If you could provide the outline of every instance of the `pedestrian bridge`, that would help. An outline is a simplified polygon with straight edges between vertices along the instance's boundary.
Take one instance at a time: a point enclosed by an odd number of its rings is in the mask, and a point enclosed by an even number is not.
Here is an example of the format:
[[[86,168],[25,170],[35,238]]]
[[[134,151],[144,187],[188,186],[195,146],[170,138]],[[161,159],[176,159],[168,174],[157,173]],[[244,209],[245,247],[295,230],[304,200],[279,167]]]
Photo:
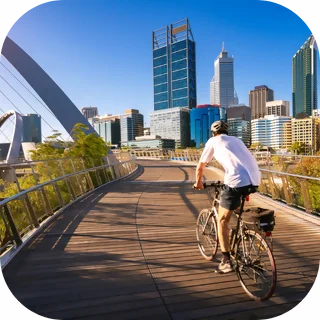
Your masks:
[[[109,161],[101,166],[76,168],[79,164],[73,162],[73,172],[63,172],[61,177],[52,176],[45,182],[38,181],[31,191],[20,188],[19,200],[13,197],[1,200],[1,217],[5,224],[6,232],[2,232],[2,253],[1,260],[4,278],[13,295],[27,308],[40,315],[55,319],[237,319],[265,319],[280,315],[292,309],[304,299],[311,289],[316,278],[319,267],[320,218],[309,213],[315,210],[311,195],[303,191],[308,196],[306,210],[300,210],[283,202],[298,199],[291,191],[290,176],[278,174],[281,179],[276,183],[272,172],[263,172],[262,194],[251,195],[246,205],[267,207],[276,211],[276,225],[273,235],[273,245],[278,273],[277,289],[268,302],[258,303],[250,300],[241,287],[235,274],[216,275],[213,271],[217,263],[205,261],[198,251],[195,234],[196,217],[201,209],[211,207],[207,191],[193,191],[192,186],[195,179],[195,162],[184,161],[131,159],[118,157],[118,162]],[[208,166],[205,171],[205,180],[222,180],[223,172],[214,166]],[[55,207],[47,190],[56,190]],[[51,167],[49,163],[45,166],[30,166],[33,171]],[[24,214],[30,225],[18,225]],[[36,193],[42,206],[34,207]],[[297,177],[304,184],[309,184],[307,177]],[[23,204],[22,209],[14,214],[18,202]],[[284,197],[285,201],[275,201],[280,196]],[[275,187],[280,183],[282,188]],[[20,170],[26,170],[20,165]]]

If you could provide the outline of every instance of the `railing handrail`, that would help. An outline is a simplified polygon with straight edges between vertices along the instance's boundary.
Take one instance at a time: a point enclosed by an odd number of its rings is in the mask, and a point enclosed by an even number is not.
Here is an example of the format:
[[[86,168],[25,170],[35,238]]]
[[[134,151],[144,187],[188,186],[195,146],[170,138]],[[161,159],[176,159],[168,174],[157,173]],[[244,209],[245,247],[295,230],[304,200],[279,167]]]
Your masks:
[[[270,153],[265,155],[267,156],[265,157],[271,157],[275,156],[284,157],[290,157],[305,158],[303,157],[308,158],[320,158],[320,156],[314,155],[299,155],[291,154],[293,155],[275,154]],[[255,153],[252,154],[255,155]]]
[[[79,171],[64,175],[36,185],[32,187],[22,191],[12,196],[1,201],[0,202],[0,208],[4,205],[25,195],[29,193],[37,190],[58,181],[71,177],[75,175],[83,174],[90,171],[94,171],[105,167],[109,167],[117,164],[119,163],[110,163],[108,164],[107,164]],[[122,161],[121,164],[123,164],[131,161],[132,160],[128,160],[126,161]]]
[[[306,176],[295,174],[278,171],[265,169],[258,168],[261,170],[259,171],[267,172],[280,175],[290,176],[303,179],[313,180],[318,181],[320,182],[320,178],[308,176]]]
[[[174,155],[175,154],[188,153],[200,155],[202,153],[203,149],[182,149],[178,151],[170,149],[154,149],[149,148],[145,149],[134,149],[130,150],[130,153],[135,154],[152,152],[156,152],[160,153],[164,151],[165,151]],[[269,152],[266,151],[265,154],[257,154],[258,158],[267,158],[271,159],[272,157],[289,158],[293,158],[301,160],[301,159],[306,158],[313,158],[320,159],[320,156],[316,155],[306,155],[286,154],[273,154]],[[252,155],[255,156],[257,152],[252,152]]]
[[[22,162],[8,163],[0,163],[0,170],[1,168],[2,167],[19,166],[26,165],[35,163],[37,164],[42,162],[44,163],[50,161],[57,161],[70,160],[74,160],[79,159],[77,160],[91,159],[93,159],[88,156],[84,156],[80,157],[70,157],[56,158],[52,158],[40,160],[26,160]],[[116,154],[118,154],[120,153],[121,155],[122,151]],[[109,155],[105,155],[106,158]],[[127,152],[123,152],[124,153],[128,154]]]

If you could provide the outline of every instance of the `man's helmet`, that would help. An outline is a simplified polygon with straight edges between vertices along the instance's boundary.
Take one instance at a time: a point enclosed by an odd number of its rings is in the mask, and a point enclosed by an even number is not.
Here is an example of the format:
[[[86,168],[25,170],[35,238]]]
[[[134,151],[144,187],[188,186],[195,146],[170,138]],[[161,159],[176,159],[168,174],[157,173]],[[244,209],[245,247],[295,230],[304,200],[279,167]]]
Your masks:
[[[222,120],[218,120],[220,121],[216,121],[211,125],[211,129],[212,133],[227,132],[228,128],[228,124]]]

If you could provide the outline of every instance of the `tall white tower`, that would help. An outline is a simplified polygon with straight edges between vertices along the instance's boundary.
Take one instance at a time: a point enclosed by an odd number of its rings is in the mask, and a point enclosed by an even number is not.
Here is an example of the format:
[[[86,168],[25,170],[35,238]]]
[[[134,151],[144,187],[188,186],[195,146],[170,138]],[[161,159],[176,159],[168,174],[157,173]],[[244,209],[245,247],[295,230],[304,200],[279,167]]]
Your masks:
[[[210,83],[210,103],[219,105],[226,108],[234,104],[238,104],[238,98],[235,92],[234,83],[234,61],[233,57],[228,57],[228,52],[225,51],[223,42],[222,47],[222,51],[214,62],[214,75]]]

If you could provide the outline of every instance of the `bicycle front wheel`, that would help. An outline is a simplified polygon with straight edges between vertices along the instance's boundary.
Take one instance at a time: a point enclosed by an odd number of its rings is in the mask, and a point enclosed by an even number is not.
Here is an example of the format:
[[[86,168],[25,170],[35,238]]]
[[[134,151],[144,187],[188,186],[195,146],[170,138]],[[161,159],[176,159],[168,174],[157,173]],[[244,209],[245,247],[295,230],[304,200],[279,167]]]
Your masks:
[[[200,213],[197,220],[196,230],[196,234],[198,246],[201,253],[203,257],[207,260],[212,260],[217,253],[218,245],[218,239],[217,226],[215,218],[211,211],[207,209],[203,209]]]
[[[243,288],[248,295],[253,299],[257,301],[264,301],[270,298],[274,292],[276,285],[277,275],[275,261],[271,250],[269,246],[262,236],[253,230],[246,230],[243,236],[238,239],[236,250],[236,273]]]

